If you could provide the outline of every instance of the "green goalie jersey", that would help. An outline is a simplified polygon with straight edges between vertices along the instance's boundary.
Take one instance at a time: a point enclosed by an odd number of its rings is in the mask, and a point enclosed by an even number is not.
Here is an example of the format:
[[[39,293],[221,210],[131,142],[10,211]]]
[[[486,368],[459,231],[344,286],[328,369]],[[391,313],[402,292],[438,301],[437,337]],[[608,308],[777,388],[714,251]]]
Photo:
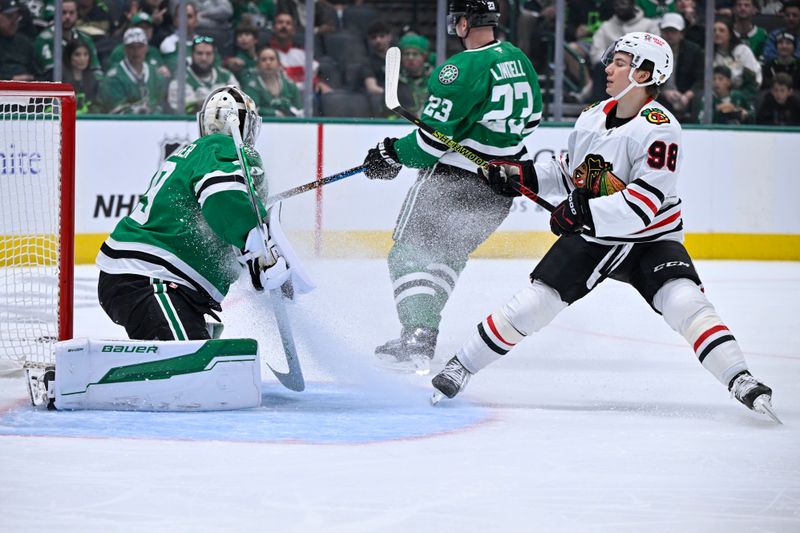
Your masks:
[[[243,249],[248,232],[258,223],[248,195],[246,181],[238,160],[235,145],[231,137],[218,133],[202,137],[172,154],[152,178],[148,189],[130,215],[122,219],[102,246],[96,261],[99,268],[108,274],[134,274],[173,282],[207,293],[212,300],[220,303],[233,282],[238,278],[241,268],[238,264],[234,248]],[[256,179],[263,174],[260,157],[253,149],[248,156],[251,173]],[[263,215],[263,206],[258,202]]]
[[[460,52],[432,72],[428,85],[430,96],[422,112],[421,120],[450,137],[488,161],[500,157],[529,158],[523,140],[538,126],[542,112],[542,100],[537,75],[529,60],[521,50],[507,42],[494,42],[481,48]],[[406,166],[417,168],[429,167],[439,162],[475,171],[475,165],[423,131],[418,130],[396,141],[394,146],[400,160]]]

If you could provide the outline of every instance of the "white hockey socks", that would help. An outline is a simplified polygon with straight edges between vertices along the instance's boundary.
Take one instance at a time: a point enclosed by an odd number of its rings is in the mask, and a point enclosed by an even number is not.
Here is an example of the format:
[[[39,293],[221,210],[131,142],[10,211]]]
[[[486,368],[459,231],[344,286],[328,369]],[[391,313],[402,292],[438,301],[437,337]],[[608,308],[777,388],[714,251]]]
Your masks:
[[[225,410],[258,407],[261,400],[261,377],[257,342],[252,339],[232,339],[188,341],[147,341],[75,339],[56,343],[55,404],[57,409],[75,409],[181,411]]]
[[[526,336],[539,330],[551,322],[556,315],[568,306],[562,301],[557,291],[537,280],[517,294],[498,311],[494,312],[479,324],[476,331],[456,354],[463,366],[473,374],[497,360],[508,352]]]
[[[734,337],[724,324],[713,306],[698,286],[691,280],[682,278],[669,281],[656,293],[653,302],[654,307],[661,312],[665,320],[671,328],[682,335],[693,348],[700,363],[709,371],[727,388],[730,382],[737,374],[748,369],[744,355]]]

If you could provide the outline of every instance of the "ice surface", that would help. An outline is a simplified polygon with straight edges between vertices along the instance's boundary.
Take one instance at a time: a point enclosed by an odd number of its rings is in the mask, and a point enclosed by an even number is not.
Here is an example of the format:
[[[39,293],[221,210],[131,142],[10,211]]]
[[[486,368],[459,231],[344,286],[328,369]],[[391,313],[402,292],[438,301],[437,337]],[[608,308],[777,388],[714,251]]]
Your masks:
[[[28,407],[22,379],[0,381],[0,531],[339,531],[343,532],[598,531],[800,531],[800,263],[760,262],[697,262],[706,291],[747,354],[752,372],[775,390],[774,407],[786,425],[778,426],[738,404],[697,362],[691,350],[629,287],[609,280],[507,356],[473,378],[463,395],[437,408],[428,407],[429,384],[426,378],[385,373],[372,366],[372,349],[399,332],[386,265],[373,259],[309,262],[319,289],[289,306],[308,387],[304,393],[287,392],[265,370],[262,408],[230,413],[186,413],[40,412]],[[530,261],[476,260],[467,265],[444,318],[435,368],[442,366],[479,321],[521,287],[533,265]],[[225,337],[257,337],[271,365],[282,368],[275,324],[263,301],[237,285],[224,305]],[[79,267],[76,273],[76,336],[121,337],[125,333],[107,319],[96,303],[94,267]]]

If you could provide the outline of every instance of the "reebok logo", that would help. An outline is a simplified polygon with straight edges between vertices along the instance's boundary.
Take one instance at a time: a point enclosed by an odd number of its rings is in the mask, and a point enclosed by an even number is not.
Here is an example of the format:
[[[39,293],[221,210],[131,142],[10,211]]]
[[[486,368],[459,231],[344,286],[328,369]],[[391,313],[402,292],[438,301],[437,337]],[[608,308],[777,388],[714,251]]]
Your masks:
[[[672,261],[663,263],[654,267],[653,272],[657,272],[665,268],[676,267],[683,267],[690,268],[690,265],[688,263],[681,261]]]
[[[101,350],[102,352],[127,353],[158,353],[158,346],[146,346],[104,345]]]

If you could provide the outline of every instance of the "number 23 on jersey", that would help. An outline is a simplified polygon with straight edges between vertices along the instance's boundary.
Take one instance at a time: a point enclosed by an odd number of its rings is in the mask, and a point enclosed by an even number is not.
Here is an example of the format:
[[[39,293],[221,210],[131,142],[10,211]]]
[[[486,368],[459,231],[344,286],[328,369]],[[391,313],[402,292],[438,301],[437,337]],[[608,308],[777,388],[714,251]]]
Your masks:
[[[533,90],[528,82],[517,82],[512,84],[508,83],[493,86],[490,102],[499,104],[500,108],[487,111],[478,121],[490,130],[501,133],[522,134],[527,118],[532,114],[534,105]],[[448,122],[454,106],[453,101],[448,99],[431,95],[423,110],[423,114],[441,122]]]

